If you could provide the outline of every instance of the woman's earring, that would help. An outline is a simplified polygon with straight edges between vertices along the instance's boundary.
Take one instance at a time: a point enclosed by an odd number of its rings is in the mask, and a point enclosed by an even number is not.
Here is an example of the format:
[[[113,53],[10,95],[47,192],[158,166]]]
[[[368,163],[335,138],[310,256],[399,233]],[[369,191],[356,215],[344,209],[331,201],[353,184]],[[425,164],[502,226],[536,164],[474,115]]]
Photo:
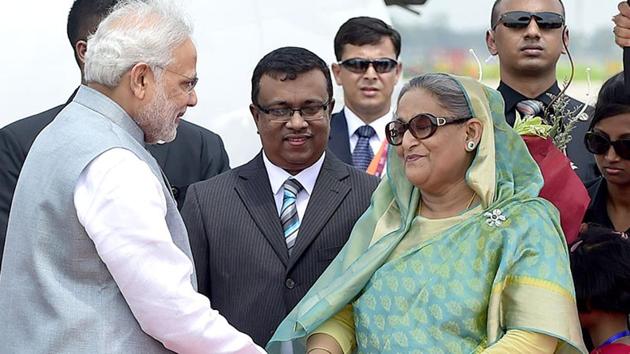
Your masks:
[[[475,142],[471,140],[472,141],[468,141],[466,145],[466,151],[471,152],[475,149],[476,145],[476,143]]]

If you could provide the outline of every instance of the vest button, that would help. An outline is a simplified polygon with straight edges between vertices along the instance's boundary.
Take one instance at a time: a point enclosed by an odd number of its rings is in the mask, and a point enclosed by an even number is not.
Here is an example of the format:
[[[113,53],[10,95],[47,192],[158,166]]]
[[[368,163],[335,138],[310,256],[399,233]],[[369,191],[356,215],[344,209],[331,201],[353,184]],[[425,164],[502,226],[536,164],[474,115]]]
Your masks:
[[[290,278],[287,278],[285,282],[285,284],[286,288],[291,289],[293,289],[295,286],[295,281]]]

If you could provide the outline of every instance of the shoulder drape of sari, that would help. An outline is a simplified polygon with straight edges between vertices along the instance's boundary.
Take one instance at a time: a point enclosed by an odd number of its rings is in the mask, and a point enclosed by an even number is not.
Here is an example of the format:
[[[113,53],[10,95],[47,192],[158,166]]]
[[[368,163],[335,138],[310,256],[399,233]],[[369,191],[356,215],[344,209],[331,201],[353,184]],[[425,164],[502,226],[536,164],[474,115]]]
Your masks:
[[[349,303],[354,303],[358,343],[377,344],[371,347],[359,347],[359,351],[412,351],[428,352],[424,348],[435,348],[437,352],[466,352],[479,351],[497,341],[509,329],[521,329],[545,334],[559,339],[558,353],[586,352],[581,337],[566,247],[559,224],[557,209],[537,196],[542,184],[541,174],[520,137],[507,125],[503,116],[503,102],[499,93],[471,79],[453,77],[462,87],[474,116],[482,121],[484,129],[476,155],[466,175],[467,184],[481,197],[483,211],[448,229],[388,263],[389,256],[409,230],[416,213],[420,192],[406,178],[400,161],[393,148],[388,151],[387,174],[373,194],[370,207],[357,222],[346,245],[302,300],[280,325],[267,348],[271,353],[279,352],[279,342],[292,341],[296,353],[304,352],[306,336]],[[493,224],[493,216],[505,216],[505,221]],[[379,303],[381,298],[390,298],[390,305]],[[364,320],[381,315],[383,320]]]

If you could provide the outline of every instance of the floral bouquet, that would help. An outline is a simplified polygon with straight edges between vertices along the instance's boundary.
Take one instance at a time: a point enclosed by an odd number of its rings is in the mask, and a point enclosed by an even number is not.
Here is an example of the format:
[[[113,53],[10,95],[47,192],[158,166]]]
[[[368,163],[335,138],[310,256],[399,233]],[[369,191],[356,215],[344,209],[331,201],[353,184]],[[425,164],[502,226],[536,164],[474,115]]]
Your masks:
[[[522,118],[517,110],[514,128],[523,138],[529,151],[541,170],[544,180],[544,184],[539,196],[549,201],[559,210],[562,228],[564,232],[567,243],[571,243],[577,239],[580,226],[590,201],[587,191],[582,182],[573,169],[573,165],[565,153],[567,145],[571,139],[570,133],[583,111],[572,110],[568,108],[568,97],[561,95],[552,100],[552,109],[544,118],[539,116],[527,115]]]

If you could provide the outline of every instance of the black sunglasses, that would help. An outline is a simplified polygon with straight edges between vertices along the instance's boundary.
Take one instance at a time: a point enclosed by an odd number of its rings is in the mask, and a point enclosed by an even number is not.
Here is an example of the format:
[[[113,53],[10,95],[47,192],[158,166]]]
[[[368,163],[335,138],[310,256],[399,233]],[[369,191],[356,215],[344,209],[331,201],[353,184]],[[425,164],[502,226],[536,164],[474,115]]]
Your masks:
[[[389,58],[382,58],[373,60],[358,58],[351,58],[338,63],[342,66],[348,70],[354,73],[365,73],[368,69],[371,64],[377,73],[385,73],[390,72],[395,69],[398,63],[397,61]]]
[[[429,113],[422,113],[415,116],[406,123],[402,121],[398,118],[386,124],[385,131],[386,137],[389,143],[394,146],[402,145],[404,133],[408,130],[417,140],[426,139],[432,136],[436,131],[438,127],[450,124],[459,123],[469,120],[471,117],[461,118],[447,118],[437,117]]]
[[[612,146],[619,157],[626,160],[630,160],[630,138],[626,138],[613,141],[606,135],[595,131],[590,131],[586,133],[584,140],[587,150],[592,153],[599,155],[606,154],[610,148]]]
[[[512,12],[507,12],[501,15],[493,28],[494,31],[498,25],[502,24],[508,28],[521,29],[527,27],[532,19],[535,20],[539,28],[544,30],[549,29],[556,29],[561,28],[564,24],[564,17],[560,14],[552,12],[538,12],[516,11],[510,11]]]

